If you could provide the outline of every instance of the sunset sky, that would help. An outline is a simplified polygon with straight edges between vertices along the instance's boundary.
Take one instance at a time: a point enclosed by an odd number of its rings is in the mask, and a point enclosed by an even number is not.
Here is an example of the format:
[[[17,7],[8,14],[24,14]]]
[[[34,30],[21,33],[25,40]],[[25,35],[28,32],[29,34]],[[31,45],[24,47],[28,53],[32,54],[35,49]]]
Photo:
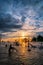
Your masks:
[[[13,38],[17,36],[17,37],[20,36],[34,36],[38,34],[39,34],[43,35],[43,0],[0,0],[0,33],[2,36],[2,38]]]

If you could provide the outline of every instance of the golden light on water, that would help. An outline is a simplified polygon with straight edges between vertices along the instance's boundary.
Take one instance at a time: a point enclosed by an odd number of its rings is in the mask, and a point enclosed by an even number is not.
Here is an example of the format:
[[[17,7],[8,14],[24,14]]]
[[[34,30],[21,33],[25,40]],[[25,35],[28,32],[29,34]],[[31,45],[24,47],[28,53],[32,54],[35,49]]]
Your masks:
[[[21,54],[25,54],[25,49],[26,51],[25,47],[21,47],[20,50],[21,50]]]
[[[23,47],[25,47],[25,43],[23,41],[22,46]]]

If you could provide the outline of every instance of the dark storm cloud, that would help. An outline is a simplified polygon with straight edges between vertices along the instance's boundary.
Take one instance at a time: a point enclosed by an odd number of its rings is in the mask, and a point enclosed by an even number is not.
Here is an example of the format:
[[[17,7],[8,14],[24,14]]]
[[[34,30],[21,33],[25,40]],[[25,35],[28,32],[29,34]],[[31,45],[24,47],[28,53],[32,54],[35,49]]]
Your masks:
[[[4,15],[3,18],[0,18],[0,30],[3,31],[7,31],[5,32],[12,31],[12,29],[18,29],[22,27],[22,25],[18,24],[19,22],[19,20],[12,17],[11,15],[7,14],[8,15]]]

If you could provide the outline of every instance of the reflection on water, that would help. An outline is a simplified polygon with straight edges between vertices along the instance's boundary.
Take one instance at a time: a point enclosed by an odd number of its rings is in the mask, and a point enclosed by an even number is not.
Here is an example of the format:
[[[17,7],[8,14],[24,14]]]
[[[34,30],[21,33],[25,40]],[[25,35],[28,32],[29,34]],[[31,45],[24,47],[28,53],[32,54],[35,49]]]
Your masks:
[[[26,51],[25,47],[21,47],[20,49],[20,53],[23,54],[27,53],[26,52]]]
[[[15,49],[11,54],[11,56],[8,55],[8,49],[9,47],[6,48],[2,46],[0,46],[0,64],[3,65],[3,64],[6,65],[43,65],[43,50],[39,50],[38,48],[31,48],[31,51],[29,53],[28,48],[25,44],[24,42],[22,45],[23,46],[15,46],[15,47],[18,51],[16,53]],[[38,44],[38,43],[37,42],[37,44]]]

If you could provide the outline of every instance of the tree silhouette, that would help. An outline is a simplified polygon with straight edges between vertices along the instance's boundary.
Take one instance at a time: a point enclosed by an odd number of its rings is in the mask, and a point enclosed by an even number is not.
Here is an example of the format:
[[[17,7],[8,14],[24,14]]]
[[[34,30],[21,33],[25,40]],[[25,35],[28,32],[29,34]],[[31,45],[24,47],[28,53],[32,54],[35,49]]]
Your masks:
[[[37,41],[42,42],[43,40],[43,36],[39,35],[37,37]]]
[[[43,42],[43,36],[39,35],[36,37],[38,38],[34,37],[33,36],[32,41],[36,41],[37,40],[39,42]]]
[[[36,41],[36,37],[34,37],[33,36],[32,41]]]

